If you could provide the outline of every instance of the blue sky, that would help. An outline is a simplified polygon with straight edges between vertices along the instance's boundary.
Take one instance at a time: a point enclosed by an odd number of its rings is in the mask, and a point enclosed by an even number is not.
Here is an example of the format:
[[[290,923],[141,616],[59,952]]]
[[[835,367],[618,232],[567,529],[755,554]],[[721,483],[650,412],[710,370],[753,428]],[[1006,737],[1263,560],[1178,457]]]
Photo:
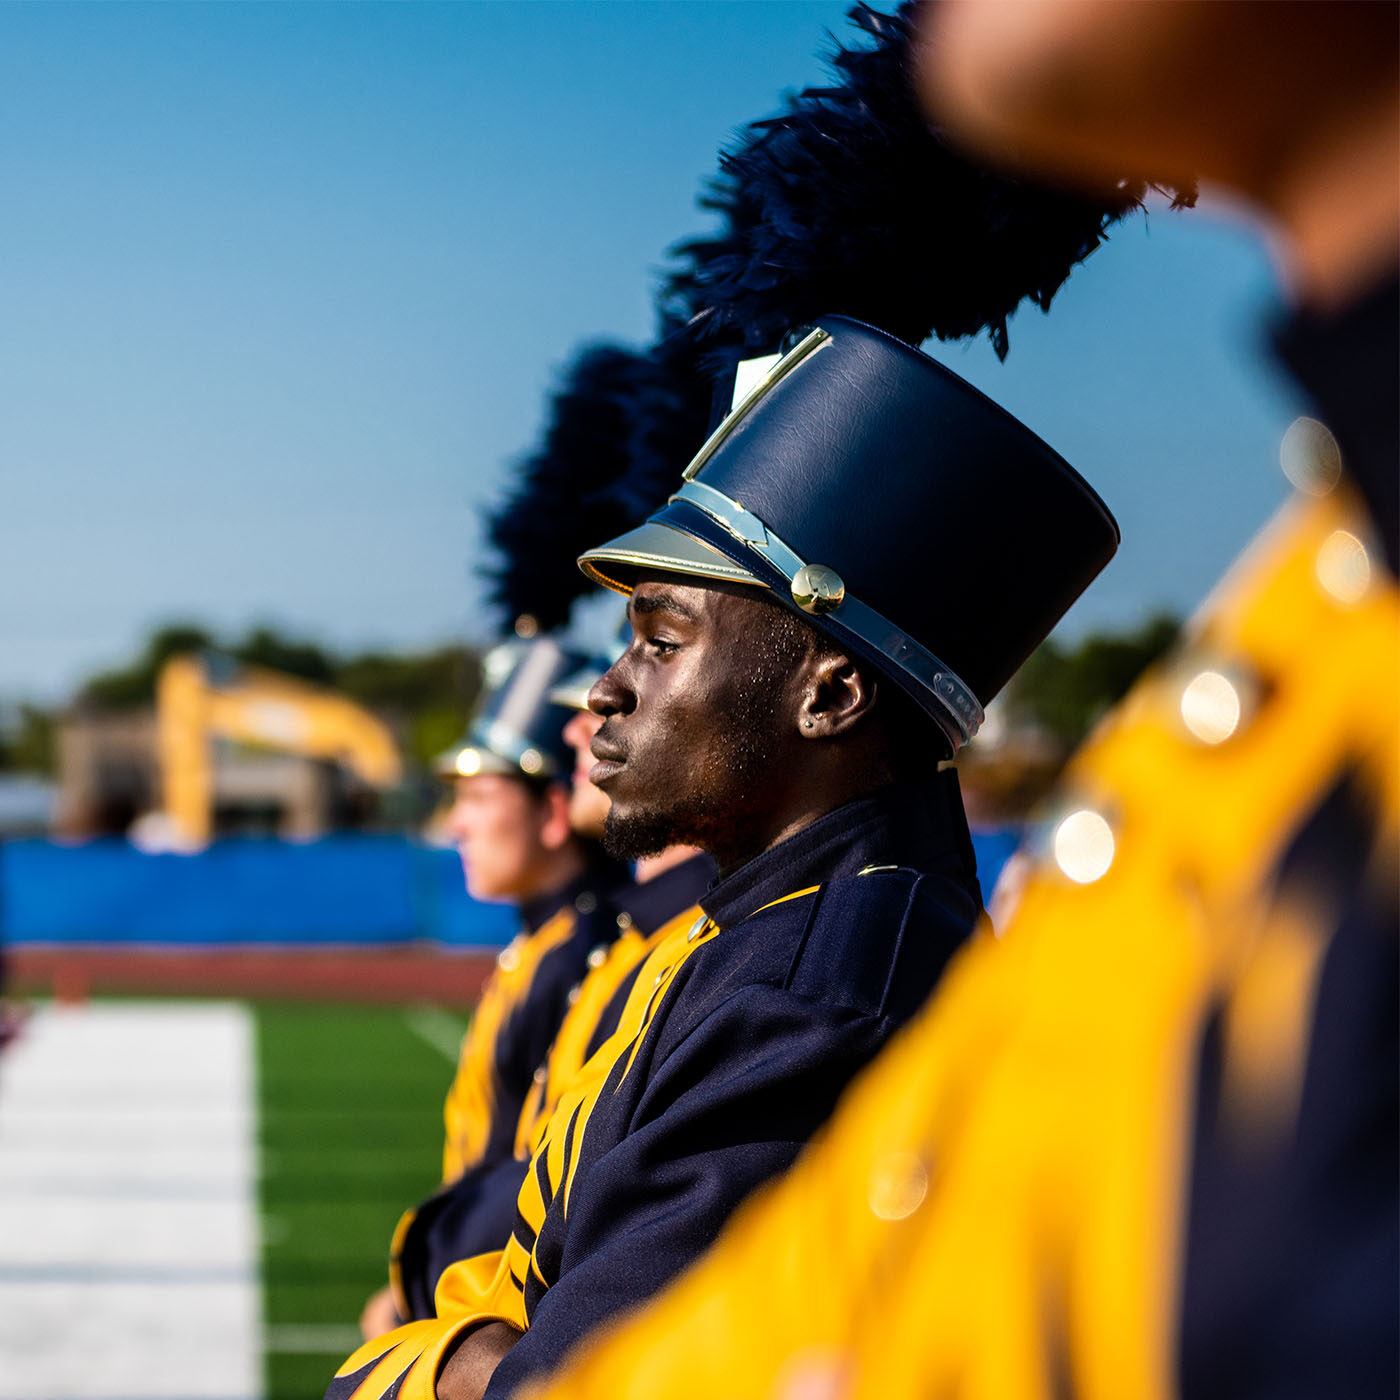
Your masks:
[[[473,571],[482,556],[476,515],[534,439],[551,376],[581,340],[608,335],[642,343],[652,330],[650,292],[666,246],[704,226],[694,195],[733,128],[771,112],[782,90],[820,79],[825,29],[841,27],[844,4],[741,0],[531,3],[451,4],[8,4],[0,13],[0,699],[62,697],[87,670],[124,659],[157,621],[191,617],[225,629],[265,620],[336,645],[405,647],[490,633]],[[1010,358],[1001,366],[984,343],[934,351],[1027,422],[1095,482],[1124,526],[1121,555],[1066,622],[1067,630],[1130,624],[1154,607],[1190,608],[1284,493],[1276,443],[1300,405],[1263,359],[1261,319],[1278,297],[1264,250],[1253,233],[1210,212],[1161,212],[1121,230],[1070,281],[1047,318],[1028,310],[1013,320]]]

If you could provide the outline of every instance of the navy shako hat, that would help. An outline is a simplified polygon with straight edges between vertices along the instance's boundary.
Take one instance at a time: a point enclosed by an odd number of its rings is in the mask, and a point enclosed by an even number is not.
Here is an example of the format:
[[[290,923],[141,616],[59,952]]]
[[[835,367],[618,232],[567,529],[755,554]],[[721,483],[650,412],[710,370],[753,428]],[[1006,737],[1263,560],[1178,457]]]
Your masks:
[[[432,761],[435,774],[444,778],[490,773],[547,780],[561,778],[572,770],[573,758],[562,732],[574,712],[553,701],[550,695],[561,682],[587,661],[584,653],[567,649],[549,637],[507,640],[486,655],[483,692],[463,738]]]
[[[678,491],[640,527],[580,556],[580,568],[603,586],[628,594],[641,568],[764,587],[823,633],[897,683],[937,724],[953,754],[975,734],[988,703],[1112,557],[1120,538],[1116,522],[1098,495],[1057,453],[979,391],[919,351],[872,327],[834,315],[822,319],[732,410],[687,467]]]

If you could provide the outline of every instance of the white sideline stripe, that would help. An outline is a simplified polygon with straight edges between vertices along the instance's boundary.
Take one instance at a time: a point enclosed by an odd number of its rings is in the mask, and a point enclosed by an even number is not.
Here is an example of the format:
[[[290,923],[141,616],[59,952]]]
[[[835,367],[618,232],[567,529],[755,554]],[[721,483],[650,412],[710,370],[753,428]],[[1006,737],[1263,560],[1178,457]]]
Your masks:
[[[282,1324],[267,1327],[265,1335],[268,1353],[333,1355],[343,1360],[360,1347],[364,1340],[357,1327],[337,1324]]]
[[[458,1063],[462,1039],[468,1023],[433,1006],[420,1006],[405,1012],[405,1023],[410,1031],[442,1055],[454,1066]]]
[[[247,1009],[231,1003],[135,1002],[39,1011],[0,1060],[0,1400],[259,1400],[262,1394],[262,1336],[257,1217],[254,1031]]]

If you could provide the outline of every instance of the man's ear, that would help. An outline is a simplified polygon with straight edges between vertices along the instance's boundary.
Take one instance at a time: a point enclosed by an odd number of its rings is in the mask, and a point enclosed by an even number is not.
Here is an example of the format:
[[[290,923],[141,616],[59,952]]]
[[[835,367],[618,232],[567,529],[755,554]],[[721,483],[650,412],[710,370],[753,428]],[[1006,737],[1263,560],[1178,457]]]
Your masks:
[[[540,801],[540,812],[541,818],[540,841],[550,851],[561,850],[574,836],[569,821],[568,810],[569,788],[565,783],[551,782]]]
[[[810,658],[806,665],[798,710],[799,735],[805,738],[829,738],[848,733],[869,714],[876,702],[876,685],[873,677],[849,657],[839,652],[825,652]]]

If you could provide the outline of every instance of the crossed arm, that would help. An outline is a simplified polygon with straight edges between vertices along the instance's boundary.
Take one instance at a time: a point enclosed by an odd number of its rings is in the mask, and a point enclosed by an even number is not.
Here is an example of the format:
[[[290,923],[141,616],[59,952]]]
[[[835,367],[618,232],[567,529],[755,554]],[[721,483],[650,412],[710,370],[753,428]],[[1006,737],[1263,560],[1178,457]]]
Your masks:
[[[438,1400],[481,1400],[497,1365],[523,1334],[506,1323],[500,1321],[487,1323],[469,1332],[445,1363],[438,1377],[436,1388]]]

